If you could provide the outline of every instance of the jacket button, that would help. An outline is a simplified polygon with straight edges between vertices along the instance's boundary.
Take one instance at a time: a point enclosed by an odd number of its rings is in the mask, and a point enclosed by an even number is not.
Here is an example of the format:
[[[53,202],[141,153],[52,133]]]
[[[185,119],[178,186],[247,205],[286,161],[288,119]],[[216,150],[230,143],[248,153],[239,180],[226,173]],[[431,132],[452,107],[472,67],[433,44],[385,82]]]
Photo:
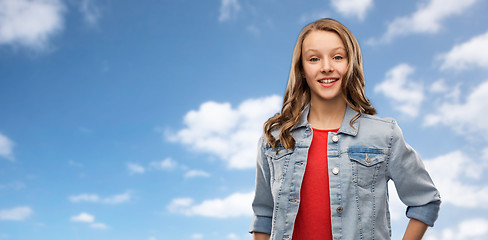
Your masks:
[[[343,209],[340,205],[337,209],[338,214],[339,213],[342,213],[343,211]]]
[[[370,160],[369,155],[368,157],[366,153],[366,157],[365,160],[368,164],[369,163],[371,162],[371,158]]]
[[[339,173],[339,169],[337,168],[333,168],[332,171],[333,174],[336,175]]]
[[[339,137],[336,135],[335,134],[332,138],[333,143],[334,142],[338,142],[339,141]]]

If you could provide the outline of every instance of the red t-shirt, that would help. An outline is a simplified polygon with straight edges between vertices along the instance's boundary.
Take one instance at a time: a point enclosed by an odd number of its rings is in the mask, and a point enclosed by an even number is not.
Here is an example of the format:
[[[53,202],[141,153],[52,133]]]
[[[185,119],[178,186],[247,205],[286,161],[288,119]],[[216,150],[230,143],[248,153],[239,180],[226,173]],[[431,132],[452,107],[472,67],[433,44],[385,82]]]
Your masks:
[[[332,240],[331,219],[329,184],[327,156],[327,141],[329,132],[337,132],[339,129],[327,130],[323,130],[313,129],[313,138],[309,149],[306,167],[300,192],[300,203],[298,213],[295,222],[292,240]]]

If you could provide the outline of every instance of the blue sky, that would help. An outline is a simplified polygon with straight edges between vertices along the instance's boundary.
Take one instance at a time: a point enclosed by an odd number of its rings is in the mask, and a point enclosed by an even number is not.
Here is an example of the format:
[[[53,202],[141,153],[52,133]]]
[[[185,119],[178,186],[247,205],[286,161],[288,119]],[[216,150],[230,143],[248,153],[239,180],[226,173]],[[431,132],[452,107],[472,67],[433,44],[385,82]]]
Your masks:
[[[233,0],[198,1],[24,0],[0,0],[0,239],[140,239],[151,240],[174,239],[251,239],[247,232],[251,219],[250,201],[253,195],[255,151],[263,122],[279,109],[289,70],[293,46],[302,27],[320,17],[333,17],[349,27],[359,40],[363,53],[367,95],[382,117],[397,118],[407,140],[420,154],[444,200],[437,225],[428,231],[425,239],[488,239],[488,126],[488,33],[487,0],[428,0],[406,1],[346,0],[317,1]],[[406,223],[403,206],[392,191],[391,202],[393,239],[400,239]]]

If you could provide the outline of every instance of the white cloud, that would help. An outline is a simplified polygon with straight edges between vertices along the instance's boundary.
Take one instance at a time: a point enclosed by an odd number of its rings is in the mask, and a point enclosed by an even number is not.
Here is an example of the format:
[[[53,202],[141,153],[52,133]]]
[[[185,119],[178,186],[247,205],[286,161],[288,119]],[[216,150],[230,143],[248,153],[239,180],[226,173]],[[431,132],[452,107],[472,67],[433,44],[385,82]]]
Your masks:
[[[488,220],[481,218],[474,218],[472,219],[468,219],[461,222],[453,228],[448,228],[440,230],[434,228],[434,229],[428,231],[425,237],[426,240],[484,240],[488,239]]]
[[[169,210],[173,212],[177,212],[178,209],[190,207],[193,202],[193,199],[189,198],[176,198],[175,200],[174,198],[168,207]]]
[[[482,151],[482,153],[481,158],[488,162],[488,147],[485,147]]]
[[[78,215],[74,216],[71,217],[70,220],[76,222],[83,222],[90,223],[94,222],[95,217],[94,216],[84,212],[83,212]]]
[[[220,12],[219,21],[222,22],[230,19],[235,16],[239,12],[241,8],[239,3],[238,0],[221,0]]]
[[[269,97],[254,99],[249,99],[241,103],[237,108],[233,109],[229,103],[206,102],[200,105],[199,111],[191,110],[184,116],[184,124],[187,126],[174,134],[170,133],[166,133],[168,139],[172,141],[179,142],[190,147],[194,150],[214,154],[227,163],[228,167],[240,169],[255,168],[255,162],[257,143],[260,135],[262,135],[262,127],[264,122],[275,113],[278,112],[281,106],[281,97],[274,95]]]
[[[445,79],[442,79],[442,78],[432,83],[429,89],[430,92],[435,93],[443,93],[447,91],[448,89],[447,85],[446,84]]]
[[[487,164],[481,164],[471,158],[461,151],[455,151],[450,153],[433,158],[424,160],[424,163],[441,195],[443,204],[451,204],[458,207],[469,208],[488,208],[488,185],[475,185],[476,180],[480,180],[483,175],[483,173],[487,168]]]
[[[101,199],[100,198],[97,194],[79,194],[81,195],[74,196],[70,196],[69,199],[70,201],[75,203],[82,202],[97,202]]]
[[[434,110],[429,113],[431,114],[437,110],[439,105],[440,106],[447,102],[453,103],[454,102],[458,102],[462,95],[461,88],[463,84],[462,82],[456,82],[455,84],[449,83],[444,79],[440,78],[428,86],[428,91],[430,100],[429,101],[429,106],[434,106]]]
[[[6,136],[0,133],[0,157],[2,157],[12,161],[14,160],[13,154],[13,150],[14,144],[12,140],[11,140]],[[1,25],[1,20],[0,23]]]
[[[149,237],[148,240],[157,240],[157,238],[153,237]]]
[[[148,169],[164,170],[168,171],[176,169],[178,167],[182,170],[187,172],[184,175],[185,178],[206,177],[210,177],[210,175],[208,172],[201,170],[189,170],[186,166],[178,164],[179,163],[170,158],[167,158],[161,161],[155,161],[150,163]]]
[[[204,171],[200,170],[190,170],[186,172],[184,176],[186,177],[184,178],[188,178],[203,177],[210,177],[210,174]]]
[[[431,126],[441,124],[451,127],[457,132],[461,134],[464,134],[468,132],[480,134],[488,139],[488,126],[486,123],[486,119],[488,119],[488,105],[484,103],[488,103],[488,81],[485,81],[474,89],[466,98],[465,102],[461,103],[457,101],[452,101],[446,100],[437,107],[435,113],[427,115],[424,120],[424,125]]]
[[[78,215],[70,217],[70,221],[77,222],[90,223],[89,227],[96,229],[105,230],[103,229],[108,229],[108,227],[106,224],[98,222],[95,222],[95,217],[92,215],[85,212],[83,212]]]
[[[130,174],[143,174],[145,172],[145,168],[143,166],[136,164],[132,163],[128,163],[127,166],[128,169]]]
[[[179,198],[175,199],[169,204],[168,209],[171,212],[181,214],[188,216],[199,216],[219,218],[226,218],[246,216],[247,217],[252,215],[251,205],[254,195],[253,191],[249,193],[235,193],[225,198],[221,199],[216,199],[206,200],[199,204],[194,204],[193,199],[189,198]]]
[[[36,50],[42,50],[46,48],[49,40],[53,35],[62,30],[63,26],[63,14],[65,8],[61,0],[0,0],[0,44],[21,45]]]
[[[70,160],[68,163],[70,163],[68,164],[74,167],[82,168],[83,166],[84,165],[75,161]]]
[[[252,238],[249,234],[244,234],[238,235],[234,233],[231,233],[227,234],[225,239],[232,240],[248,240]]]
[[[111,204],[117,204],[125,202],[130,201],[130,200],[132,196],[130,192],[128,190],[127,192],[120,194],[105,198],[101,201],[104,203]]]
[[[96,229],[102,229],[100,230],[108,229],[108,226],[106,224],[102,223],[94,223],[90,224],[90,227]]]
[[[158,162],[159,161],[151,162],[150,165],[152,167],[161,170],[171,170],[175,169],[178,165],[178,163],[170,158],[167,158],[163,160]]]
[[[406,64],[399,64],[387,72],[386,75],[385,80],[375,87],[375,93],[381,93],[393,101],[394,108],[403,114],[411,117],[415,117],[418,115],[424,96],[423,88],[422,84],[408,77],[414,72],[414,68]]]
[[[82,0],[80,3],[80,9],[79,9],[82,14],[84,18],[85,22],[91,25],[96,25],[101,16],[101,13],[99,9],[93,2],[93,0]]]
[[[488,169],[488,161],[480,163],[479,159],[474,160],[462,151],[455,151],[430,159],[424,159],[423,161],[433,181],[440,193],[443,207],[447,204],[461,208],[484,209],[488,208],[488,185],[475,184],[483,181],[484,172]],[[392,182],[390,181],[388,186],[389,190],[389,207],[392,221],[397,221],[402,220],[405,216],[406,206],[402,203]],[[488,160],[488,156],[484,159]],[[451,239],[458,239],[456,238],[448,238]]]
[[[441,55],[440,58],[444,61],[441,65],[441,70],[458,71],[468,69],[474,67],[488,68],[488,32],[483,34],[472,38],[466,42],[456,45],[447,53]]]
[[[0,212],[0,220],[20,221],[22,221],[29,217],[33,212],[31,208],[29,207],[21,206],[23,207],[17,207],[10,209],[1,209]]]
[[[345,16],[350,17],[355,17],[359,19],[360,20],[364,20],[366,13],[373,5],[373,0],[332,0],[331,3],[332,7],[338,12]]]
[[[261,31],[260,30],[257,26],[253,25],[250,25],[246,27],[246,30],[252,34],[256,36],[259,36]]]
[[[389,181],[388,185],[389,201],[389,205],[390,217],[392,221],[397,221],[401,219],[405,216],[406,206],[401,201],[398,196],[398,194],[394,185],[392,181]]]
[[[202,239],[203,238],[203,234],[199,233],[195,233],[191,235],[191,238],[194,239]]]
[[[417,11],[408,16],[399,17],[393,20],[388,26],[386,33],[378,40],[372,39],[368,42],[372,44],[379,42],[389,42],[396,37],[404,35],[424,33],[437,33],[442,27],[442,23],[445,19],[454,15],[460,15],[469,9],[477,0],[465,0],[461,1],[457,0],[428,0],[430,1],[425,1],[418,7]]]
[[[237,235],[235,233],[231,233],[227,235],[227,238],[231,240],[234,240],[239,239]]]
[[[16,181],[12,181],[14,182],[10,182],[6,184],[0,184],[0,189],[10,189],[19,190],[25,188],[25,184],[22,182]]]
[[[125,202],[130,201],[132,197],[132,195],[130,191],[125,191],[127,192],[103,198],[96,194],[82,194],[74,196],[69,196],[69,200],[74,203],[85,202],[102,203],[111,204],[119,204]]]

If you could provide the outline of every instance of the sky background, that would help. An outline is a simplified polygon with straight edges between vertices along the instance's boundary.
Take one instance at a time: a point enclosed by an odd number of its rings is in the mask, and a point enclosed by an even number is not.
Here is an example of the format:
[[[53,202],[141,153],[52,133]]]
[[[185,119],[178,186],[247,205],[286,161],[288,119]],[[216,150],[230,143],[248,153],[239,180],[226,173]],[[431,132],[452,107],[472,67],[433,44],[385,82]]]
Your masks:
[[[351,0],[284,1],[220,0],[208,1],[170,0],[0,0],[0,240],[112,239],[123,240],[205,239],[230,240],[250,239],[251,201],[253,197],[256,147],[264,121],[278,111],[288,76],[293,47],[301,28],[318,18],[331,17],[343,22],[358,38],[363,54],[367,94],[380,116],[396,118],[408,143],[418,151],[441,194],[443,201],[438,221],[424,238],[432,240],[488,239],[488,24],[488,2],[481,0],[427,0],[405,1]],[[400,239],[406,225],[405,208],[391,189],[393,239]]]

